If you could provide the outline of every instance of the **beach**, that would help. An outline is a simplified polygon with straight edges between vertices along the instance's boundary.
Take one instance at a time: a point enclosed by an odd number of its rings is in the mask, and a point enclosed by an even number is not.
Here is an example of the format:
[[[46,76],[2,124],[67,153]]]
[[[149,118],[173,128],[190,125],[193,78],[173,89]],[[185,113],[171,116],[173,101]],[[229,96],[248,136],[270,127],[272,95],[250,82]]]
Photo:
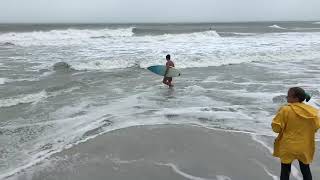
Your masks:
[[[319,24],[312,22],[245,22],[239,23],[167,24],[0,24],[0,179],[166,179],[225,179],[240,180],[273,179],[279,175],[280,165],[279,160],[272,157],[273,141],[276,135],[272,130],[270,124],[278,109],[286,103],[286,94],[289,87],[299,86],[305,89],[313,98],[307,104],[320,108],[320,49],[320,33]],[[162,83],[163,77],[150,72],[147,67],[155,65],[164,65],[166,54],[170,54],[176,68],[181,72],[181,76],[173,79],[174,88],[169,88]],[[317,148],[315,160],[312,164],[314,179],[319,178],[319,161]],[[293,179],[300,179],[299,168],[293,171]]]
[[[122,179],[160,179],[225,180],[276,180],[280,169],[280,165],[279,161],[273,157],[269,151],[272,145],[273,137],[258,136],[254,134],[232,131],[226,131],[210,129],[202,127],[189,125],[153,125],[151,126],[137,126],[113,131],[102,135],[55,154],[51,157],[36,165],[16,175],[13,179],[24,180],[30,179],[37,180],[45,179],[49,180],[53,179],[84,180],[90,179],[94,180],[107,179],[119,180]],[[320,167],[318,163],[311,166],[314,178],[320,177]],[[293,179],[301,179],[301,175],[297,174],[297,164],[294,163],[292,169],[293,175]]]

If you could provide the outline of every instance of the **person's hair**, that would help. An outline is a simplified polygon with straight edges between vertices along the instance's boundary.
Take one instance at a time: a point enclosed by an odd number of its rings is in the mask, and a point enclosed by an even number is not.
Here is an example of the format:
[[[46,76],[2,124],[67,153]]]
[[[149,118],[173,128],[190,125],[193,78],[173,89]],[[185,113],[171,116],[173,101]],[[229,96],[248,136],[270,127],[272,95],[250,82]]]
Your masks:
[[[300,102],[303,102],[305,99],[307,103],[311,98],[311,96],[305,92],[305,90],[299,87],[293,87],[288,90],[291,91],[292,91],[294,96],[294,97],[298,98]]]
[[[171,58],[170,54],[168,54],[167,56],[166,54],[166,59],[170,60]]]

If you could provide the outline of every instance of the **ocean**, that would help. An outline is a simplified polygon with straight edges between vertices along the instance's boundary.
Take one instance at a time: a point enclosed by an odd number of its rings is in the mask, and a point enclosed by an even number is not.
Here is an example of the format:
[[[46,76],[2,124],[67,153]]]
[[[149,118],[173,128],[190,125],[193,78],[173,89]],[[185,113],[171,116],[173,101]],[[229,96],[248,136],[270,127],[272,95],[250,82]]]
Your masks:
[[[303,87],[313,96],[310,104],[320,108],[320,22],[254,22],[250,23],[158,24],[0,24],[0,179],[16,173],[29,167],[57,152],[112,130],[141,125],[174,124],[194,124],[211,128],[248,132],[260,135],[275,136],[270,127],[270,123],[278,108],[286,102],[285,98],[288,88],[295,86]],[[171,54],[172,59],[182,75],[173,80],[174,88],[170,89],[162,84],[162,77],[156,75],[147,70],[148,66],[165,64],[166,54]]]

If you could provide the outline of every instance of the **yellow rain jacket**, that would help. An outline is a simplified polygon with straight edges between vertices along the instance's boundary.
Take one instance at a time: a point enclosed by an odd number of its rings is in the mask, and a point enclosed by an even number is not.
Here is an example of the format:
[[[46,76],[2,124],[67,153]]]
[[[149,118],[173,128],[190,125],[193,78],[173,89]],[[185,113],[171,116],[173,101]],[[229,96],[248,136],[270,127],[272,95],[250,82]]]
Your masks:
[[[280,158],[282,163],[288,164],[297,159],[305,164],[309,164],[312,162],[315,150],[315,132],[319,129],[320,125],[318,113],[319,113],[317,109],[309,105],[302,103],[290,103],[280,108],[280,109],[275,117],[272,122],[272,128],[274,132],[279,133],[274,143],[274,151],[273,155]]]

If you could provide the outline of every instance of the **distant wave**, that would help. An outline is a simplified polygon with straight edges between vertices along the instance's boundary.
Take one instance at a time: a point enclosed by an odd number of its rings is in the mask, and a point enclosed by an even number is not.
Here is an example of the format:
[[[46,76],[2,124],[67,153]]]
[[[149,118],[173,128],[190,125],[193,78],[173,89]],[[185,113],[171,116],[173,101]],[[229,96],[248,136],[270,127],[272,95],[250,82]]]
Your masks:
[[[133,28],[132,31],[133,34],[138,36],[153,35],[158,35],[175,34],[188,34],[202,32],[214,30],[210,28],[189,29],[175,29],[167,27],[168,28],[156,28],[158,27],[146,28],[140,27],[138,28]]]
[[[267,26],[271,28],[272,28],[286,30],[284,29],[287,29],[277,25],[273,25],[271,26]]]
[[[230,32],[218,32],[218,34],[222,37],[237,37],[250,36],[254,36],[259,34],[257,33],[244,33]]]
[[[291,30],[302,31],[311,31],[320,30],[320,28],[305,28],[297,27]]]
[[[128,28],[123,28],[113,29],[109,28],[103,29],[72,29],[58,30],[44,31],[22,32],[15,32],[0,34],[0,45],[5,45],[34,46],[53,45],[51,46],[72,45],[81,45],[85,43],[92,42],[98,42],[103,39],[118,39],[116,40],[127,38],[134,36],[152,36],[154,35],[159,36],[182,35],[186,37],[190,34],[190,37],[201,37],[206,36],[210,37],[214,36],[218,37],[220,35],[212,29],[208,28],[202,29],[189,29],[185,30],[177,29],[156,29],[138,28],[130,27]]]
[[[103,39],[107,37],[105,36],[93,36],[89,38],[96,39]]]
[[[162,57],[166,52],[158,49],[167,41],[167,48],[172,49],[176,48],[178,52],[172,52],[173,56],[178,68],[205,67],[245,63],[244,62],[262,61],[270,59],[276,59],[283,60],[305,58],[311,59],[315,57],[319,57],[319,51],[313,48],[309,49],[309,42],[316,42],[319,37],[320,39],[320,34],[308,33],[314,35],[314,39],[304,38],[295,38],[305,34],[305,33],[287,33],[269,34],[262,36],[252,33],[253,34],[247,33],[242,34],[234,33],[233,36],[241,36],[245,38],[242,40],[221,38],[219,34],[215,31],[207,31],[188,34],[168,34],[157,36],[150,36],[138,38],[133,38],[135,42],[142,42],[152,46],[151,49],[154,50],[151,55],[146,52],[150,49],[139,46],[137,48],[132,46],[127,50],[125,45],[122,49],[121,53],[128,53],[128,55],[122,56],[109,57],[98,59],[93,59],[89,61],[73,62],[68,62],[70,66],[76,70],[96,70],[101,71],[115,69],[135,68],[135,67],[144,69],[150,66],[164,63]],[[288,39],[290,44],[281,44],[285,47],[290,47],[296,44],[305,44],[303,52],[298,52],[289,48],[286,52],[278,53],[274,48],[273,43],[277,38]],[[261,39],[257,50],[256,47],[255,39],[254,35]],[[114,50],[118,51],[118,46],[114,46]],[[189,49],[191,51],[180,50],[183,48]],[[144,58],[147,53],[148,58]],[[130,54],[134,54],[135,56],[131,56]]]
[[[168,38],[174,38],[185,39],[183,38],[189,39],[187,38],[195,39],[200,38],[198,39],[203,38],[219,38],[221,37],[216,31],[212,30],[208,31],[196,32],[191,33],[177,34],[179,35],[173,34],[166,34],[161,36],[161,37]]]
[[[80,43],[75,48],[75,54],[68,55],[63,52],[57,52],[62,62],[57,62],[58,59],[46,58],[38,62],[40,65],[32,66],[33,70],[39,70],[46,69],[53,73],[52,70],[57,71],[68,71],[73,69],[81,71],[86,70],[108,71],[112,69],[139,68],[145,68],[152,65],[163,64],[163,56],[168,53],[172,54],[178,68],[183,68],[217,66],[272,59],[286,60],[288,59],[305,58],[310,59],[319,57],[318,43],[320,38],[319,32],[314,33],[288,32],[278,31],[282,33],[254,33],[228,32],[228,34],[219,33],[214,30],[189,33],[156,35],[134,36],[127,37],[123,36],[101,39],[92,39],[93,35],[96,37],[102,30],[97,30],[92,30],[89,35],[81,30],[77,32],[86,36],[84,37],[65,31],[64,39],[60,40],[53,40],[56,36],[50,37],[52,32],[44,32],[47,38],[53,38],[49,41],[36,37],[33,33],[16,33],[16,36],[21,36],[22,40],[21,44],[41,46],[62,44],[64,46],[74,43]],[[132,35],[131,28],[123,29],[112,29],[118,32],[113,35],[124,31]],[[294,46],[299,45],[300,52],[290,48]],[[233,36],[242,38],[221,38],[221,36]],[[282,50],[281,53],[277,50],[280,46]],[[53,47],[51,50],[55,51],[57,47]],[[22,34],[29,37],[27,39]],[[34,32],[38,35],[38,32]]]
[[[311,23],[314,24],[320,24],[320,22],[313,22],[315,23]]]
[[[45,44],[52,45],[65,45],[66,43],[71,44],[80,44],[84,41],[89,41],[94,38],[104,38],[102,37],[109,38],[130,37],[133,35],[132,28],[123,28],[113,29],[107,28],[105,29],[100,29],[96,30],[88,29],[74,29],[58,30],[44,31],[22,32],[15,32],[0,34],[0,44],[29,46],[30,45],[41,45]]]
[[[221,36],[217,33],[217,32],[213,30],[209,30],[209,31],[198,32],[192,33],[189,35],[196,37],[217,37],[217,38]]]

